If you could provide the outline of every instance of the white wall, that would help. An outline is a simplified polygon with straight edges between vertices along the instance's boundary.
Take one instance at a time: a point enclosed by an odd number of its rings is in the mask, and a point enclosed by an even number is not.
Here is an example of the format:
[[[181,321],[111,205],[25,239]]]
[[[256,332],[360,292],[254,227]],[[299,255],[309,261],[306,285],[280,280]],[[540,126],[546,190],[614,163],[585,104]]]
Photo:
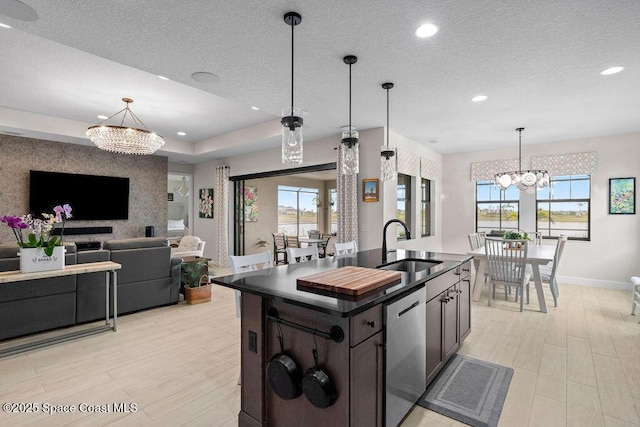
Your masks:
[[[523,168],[530,164],[531,157],[575,152],[596,151],[598,159],[597,173],[591,177],[591,241],[567,241],[558,275],[562,282],[621,288],[628,286],[630,276],[640,274],[640,221],[638,215],[608,215],[608,178],[635,177],[640,176],[640,134],[601,137],[526,146],[523,150]],[[442,208],[443,252],[466,253],[469,247],[467,235],[475,231],[475,185],[470,179],[470,164],[474,162],[518,157],[515,150],[496,150],[448,155],[443,157],[443,180],[441,200]],[[555,240],[544,243],[555,245]]]

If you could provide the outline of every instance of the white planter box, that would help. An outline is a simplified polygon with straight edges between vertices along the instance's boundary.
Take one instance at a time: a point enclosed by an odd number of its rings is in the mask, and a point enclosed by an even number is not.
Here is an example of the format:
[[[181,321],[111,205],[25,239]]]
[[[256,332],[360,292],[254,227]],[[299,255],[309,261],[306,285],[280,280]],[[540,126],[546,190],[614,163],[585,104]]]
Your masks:
[[[42,248],[21,248],[19,253],[20,259],[20,269],[22,273],[38,272],[43,271],[64,269],[65,263],[65,259],[64,255],[65,249],[63,246],[55,246],[52,256],[47,256]]]

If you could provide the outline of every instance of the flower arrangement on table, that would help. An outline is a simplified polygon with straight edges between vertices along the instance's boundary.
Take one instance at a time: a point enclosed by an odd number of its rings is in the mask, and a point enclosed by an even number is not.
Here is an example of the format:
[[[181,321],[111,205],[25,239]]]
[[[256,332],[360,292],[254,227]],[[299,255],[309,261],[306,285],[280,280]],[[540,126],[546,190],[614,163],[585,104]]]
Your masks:
[[[21,217],[15,216],[4,216],[0,218],[0,222],[7,224],[12,230],[16,239],[17,243],[20,248],[42,248],[47,256],[51,256],[55,246],[63,246],[64,223],[72,217],[72,208],[67,204],[63,205],[54,207],[54,214],[44,213],[42,215],[44,219],[34,218],[32,214],[28,214]],[[62,224],[60,237],[49,235],[57,222]],[[23,230],[29,228],[29,233],[26,241],[23,237]]]

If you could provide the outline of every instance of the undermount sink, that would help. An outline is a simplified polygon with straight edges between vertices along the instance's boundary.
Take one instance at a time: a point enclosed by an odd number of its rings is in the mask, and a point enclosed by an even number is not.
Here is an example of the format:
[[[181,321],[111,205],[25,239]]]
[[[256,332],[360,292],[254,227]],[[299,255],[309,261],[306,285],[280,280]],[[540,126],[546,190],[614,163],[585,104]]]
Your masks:
[[[379,269],[390,270],[412,273],[415,273],[421,271],[427,270],[441,263],[441,261],[428,261],[420,259],[404,259],[376,267]]]

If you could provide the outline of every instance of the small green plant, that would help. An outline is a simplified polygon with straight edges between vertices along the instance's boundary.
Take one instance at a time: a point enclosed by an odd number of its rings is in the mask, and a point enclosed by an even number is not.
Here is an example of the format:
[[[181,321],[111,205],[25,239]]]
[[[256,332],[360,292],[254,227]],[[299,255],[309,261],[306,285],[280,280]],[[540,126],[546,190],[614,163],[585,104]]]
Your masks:
[[[526,232],[521,233],[518,231],[514,230],[510,230],[505,233],[503,237],[506,240],[531,240]]]

